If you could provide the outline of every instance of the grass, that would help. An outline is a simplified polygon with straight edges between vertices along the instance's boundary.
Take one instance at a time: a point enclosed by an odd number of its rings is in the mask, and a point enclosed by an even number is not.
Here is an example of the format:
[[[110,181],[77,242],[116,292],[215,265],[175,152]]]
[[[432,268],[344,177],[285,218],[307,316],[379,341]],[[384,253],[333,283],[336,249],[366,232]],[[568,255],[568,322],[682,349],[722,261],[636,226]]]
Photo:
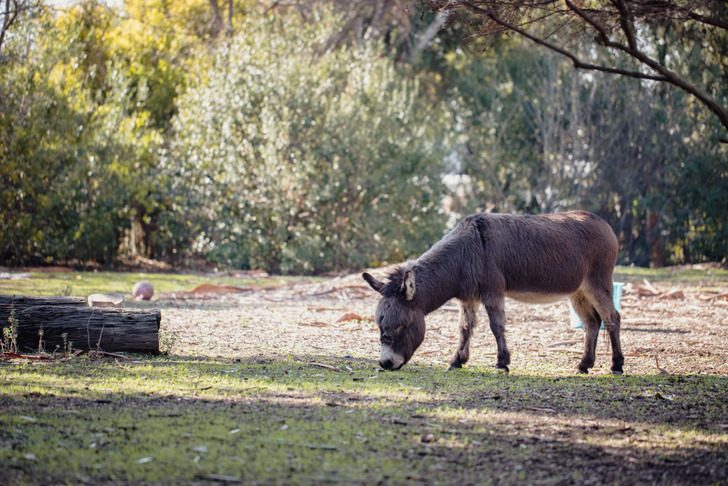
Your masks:
[[[93,293],[120,293],[129,295],[134,284],[141,280],[148,280],[154,285],[156,294],[173,292],[188,291],[201,284],[205,283],[246,287],[273,287],[292,282],[302,281],[301,277],[278,276],[241,278],[226,276],[213,276],[201,274],[125,272],[110,272],[106,271],[90,272],[69,271],[71,272],[31,272],[29,278],[0,280],[0,294],[34,295],[43,296],[58,295],[87,296]],[[619,266],[615,269],[614,280],[626,282],[640,282],[644,279],[654,282],[666,282],[694,287],[709,287],[728,283],[728,270],[713,268],[669,267],[657,269]],[[318,280],[318,278],[310,277],[304,280]]]
[[[576,376],[540,359],[504,375],[487,368],[469,367],[449,373],[438,367],[411,364],[399,372],[380,372],[375,361],[308,354],[286,356],[286,345],[281,343],[282,357],[240,361],[163,356],[130,355],[129,359],[90,359],[87,355],[56,361],[0,360],[0,484],[328,484],[596,484],[722,484],[728,476],[728,376],[719,375]],[[29,279],[0,281],[0,293],[51,295],[69,287],[73,296],[99,292],[128,292],[135,281],[152,280],[158,293],[188,290],[201,283],[247,286],[270,286],[290,282],[289,278],[240,279],[197,275],[93,272],[33,273]],[[616,279],[696,286],[721,286],[728,278],[724,270],[668,269],[653,270],[619,267]]]
[[[0,280],[0,294],[34,295],[43,296],[58,295],[87,296],[93,293],[120,293],[129,295],[134,284],[141,280],[148,280],[154,285],[156,294],[173,292],[188,291],[201,284],[205,283],[246,287],[273,287],[303,280],[301,277],[278,276],[241,278],[226,276],[213,276],[201,274],[124,272],[110,272],[106,271],[90,272],[70,271],[72,272],[31,272],[29,278]],[[693,287],[710,287],[728,283],[728,270],[713,268],[669,267],[657,269],[619,266],[615,269],[614,279],[618,281],[639,283],[644,279],[654,282],[665,282]],[[319,278],[309,277],[304,280],[315,281]]]
[[[156,294],[172,292],[188,291],[203,283],[249,287],[273,287],[296,281],[303,281],[301,277],[276,276],[241,278],[225,276],[212,276],[200,274],[124,272],[101,271],[97,272],[79,271],[69,272],[31,272],[29,278],[6,280],[0,280],[0,294],[34,295],[43,296],[59,295],[86,296],[95,293],[120,293],[130,295],[135,283],[142,280],[150,281],[154,286]]]
[[[623,266],[616,266],[614,274],[614,280],[626,282],[642,282],[643,279],[653,282],[668,282],[671,284],[680,284],[688,286],[711,286],[728,283],[728,269],[704,267],[700,265],[693,266],[680,266],[657,268],[650,268]]]
[[[135,483],[251,482],[267,484],[361,484],[417,482],[449,484],[535,482],[653,482],[671,478],[673,482],[720,482],[728,471],[728,433],[726,429],[728,378],[717,376],[640,376],[616,378],[609,376],[563,376],[547,369],[532,368],[506,376],[487,369],[468,368],[454,372],[417,365],[398,372],[379,372],[373,362],[308,356],[261,362],[235,362],[158,357],[119,362],[78,358],[62,362],[1,365],[0,372],[0,479],[12,483]]]

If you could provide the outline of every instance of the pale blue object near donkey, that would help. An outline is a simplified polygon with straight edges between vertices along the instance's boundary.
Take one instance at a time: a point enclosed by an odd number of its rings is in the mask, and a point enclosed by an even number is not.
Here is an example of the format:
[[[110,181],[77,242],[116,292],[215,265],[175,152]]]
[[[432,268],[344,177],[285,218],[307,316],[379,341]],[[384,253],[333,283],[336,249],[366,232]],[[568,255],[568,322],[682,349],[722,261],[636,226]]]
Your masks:
[[[621,312],[621,304],[622,290],[625,283],[619,282],[613,282],[613,302],[616,310]],[[571,303],[569,303],[570,315],[571,328],[584,329],[584,324],[580,318],[575,311]],[[602,321],[600,329],[604,329],[604,325]]]

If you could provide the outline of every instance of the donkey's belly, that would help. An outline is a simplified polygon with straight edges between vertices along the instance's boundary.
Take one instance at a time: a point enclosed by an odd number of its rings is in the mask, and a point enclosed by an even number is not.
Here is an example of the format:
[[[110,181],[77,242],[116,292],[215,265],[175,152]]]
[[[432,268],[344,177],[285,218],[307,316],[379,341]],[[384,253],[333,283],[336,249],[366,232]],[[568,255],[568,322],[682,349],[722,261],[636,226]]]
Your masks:
[[[521,291],[506,291],[506,297],[522,302],[537,304],[546,304],[556,302],[567,298],[570,294],[552,293],[526,292]]]

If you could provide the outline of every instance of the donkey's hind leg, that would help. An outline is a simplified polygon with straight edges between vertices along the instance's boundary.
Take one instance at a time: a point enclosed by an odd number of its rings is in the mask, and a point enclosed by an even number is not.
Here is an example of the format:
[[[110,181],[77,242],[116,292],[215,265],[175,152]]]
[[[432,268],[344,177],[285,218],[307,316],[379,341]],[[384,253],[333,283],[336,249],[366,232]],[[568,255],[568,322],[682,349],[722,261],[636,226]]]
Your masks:
[[[613,291],[611,278],[607,279],[601,278],[600,279],[588,278],[585,290],[586,294],[592,302],[597,312],[601,316],[610,339],[612,358],[611,372],[614,374],[623,374],[623,368],[624,358],[622,350],[620,336],[621,318],[620,314],[615,308],[613,302]]]
[[[460,368],[469,360],[469,351],[470,339],[477,322],[477,309],[480,302],[462,301],[461,304],[459,328],[460,330],[460,340],[457,351],[450,361],[450,369],[455,368]]]
[[[569,298],[573,308],[584,324],[585,328],[584,354],[578,367],[580,373],[588,373],[588,370],[594,366],[596,353],[596,347],[601,319],[596,310],[582,290],[579,290],[573,294]]]

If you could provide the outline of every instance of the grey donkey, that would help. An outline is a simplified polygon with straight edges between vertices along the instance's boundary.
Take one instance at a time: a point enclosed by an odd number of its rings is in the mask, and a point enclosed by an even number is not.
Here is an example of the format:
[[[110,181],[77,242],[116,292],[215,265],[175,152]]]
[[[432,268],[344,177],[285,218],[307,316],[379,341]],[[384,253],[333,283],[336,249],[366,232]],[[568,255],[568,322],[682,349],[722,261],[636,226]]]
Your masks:
[[[567,297],[586,326],[584,352],[577,369],[584,374],[594,366],[596,346],[600,325],[602,320],[610,337],[612,353],[611,373],[622,374],[624,360],[620,339],[620,315],[614,307],[612,299],[612,276],[618,250],[618,241],[612,229],[603,219],[585,210],[541,215],[475,214],[464,218],[444,237],[416,260],[404,263],[391,272],[383,282],[366,273],[362,275],[371,287],[382,295],[376,310],[376,321],[380,331],[381,350],[380,367],[394,371],[406,364],[423,341],[425,334],[425,316],[453,298],[459,299],[461,305],[459,346],[450,361],[450,368],[459,368],[468,361],[471,335],[476,324],[478,306],[482,303],[485,307],[497,345],[497,369],[509,371],[510,355],[505,336],[505,297],[531,303],[547,303]]]

